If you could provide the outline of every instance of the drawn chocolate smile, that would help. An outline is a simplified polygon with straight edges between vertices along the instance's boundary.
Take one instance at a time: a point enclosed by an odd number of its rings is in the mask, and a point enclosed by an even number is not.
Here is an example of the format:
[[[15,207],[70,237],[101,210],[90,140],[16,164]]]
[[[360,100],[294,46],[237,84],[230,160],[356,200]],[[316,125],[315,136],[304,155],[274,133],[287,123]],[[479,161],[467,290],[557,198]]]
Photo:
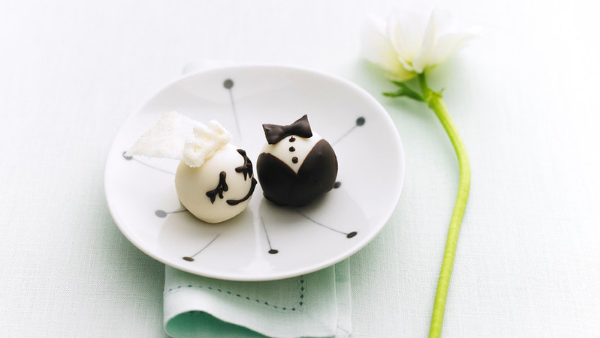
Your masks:
[[[244,162],[241,166],[234,168],[237,173],[243,174],[245,182],[249,178],[251,178],[251,185],[249,190],[246,195],[242,198],[237,200],[226,200],[227,204],[231,206],[235,206],[249,199],[253,195],[257,182],[253,175],[252,163],[248,157],[243,149],[237,149],[238,153],[244,158]],[[228,191],[228,186],[226,180],[226,171],[221,171],[219,175],[219,181],[216,188],[205,193],[210,200],[213,205],[218,195],[220,199],[224,198],[223,192]]]
[[[246,196],[241,199],[237,200],[227,200],[227,204],[233,206],[234,206],[247,200],[252,196],[255,189],[255,187],[257,183],[256,179],[252,178],[251,186]]]

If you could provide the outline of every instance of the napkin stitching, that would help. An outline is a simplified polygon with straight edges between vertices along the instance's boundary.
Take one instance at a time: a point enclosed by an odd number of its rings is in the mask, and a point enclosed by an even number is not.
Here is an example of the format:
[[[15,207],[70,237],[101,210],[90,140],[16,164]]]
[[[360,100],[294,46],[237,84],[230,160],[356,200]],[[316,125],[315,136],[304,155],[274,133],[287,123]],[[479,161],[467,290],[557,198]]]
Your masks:
[[[267,301],[256,299],[254,298],[255,302],[262,304],[260,305],[271,307],[278,310],[286,311],[288,310],[301,312],[304,304],[304,298],[305,284],[304,275],[299,278],[300,293],[299,295],[298,308],[295,306],[288,307],[290,306],[284,306],[271,304]],[[171,288],[164,293],[169,293],[178,291],[182,289],[182,287],[192,288],[195,287],[201,288],[205,288],[211,291],[216,291],[220,293],[225,293],[231,296],[235,296],[240,299],[251,301],[254,299],[250,297],[243,295],[239,293],[235,293],[230,290],[225,290],[221,288],[197,284],[195,285],[192,284],[184,285],[179,284],[177,287]]]

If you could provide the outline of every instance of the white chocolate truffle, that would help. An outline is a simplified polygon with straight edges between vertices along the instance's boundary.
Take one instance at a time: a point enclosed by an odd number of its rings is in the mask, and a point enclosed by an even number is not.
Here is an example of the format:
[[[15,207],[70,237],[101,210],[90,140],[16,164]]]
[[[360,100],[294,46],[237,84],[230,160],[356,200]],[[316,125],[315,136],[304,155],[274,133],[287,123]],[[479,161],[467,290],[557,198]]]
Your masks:
[[[252,170],[252,164],[243,151],[229,144],[214,153],[212,157],[204,162],[202,166],[193,168],[182,161],[178,167],[175,178],[175,183],[178,196],[184,207],[197,218],[208,223],[218,223],[230,219],[245,210],[254,191],[256,183]]]
[[[180,160],[175,179],[176,190],[180,201],[187,210],[201,220],[210,223],[216,223],[225,221],[241,213],[247,206],[254,191],[256,183],[251,162],[246,155],[245,151],[229,144],[232,135],[216,121],[210,121],[208,125],[202,124],[173,111],[162,115],[155,125],[140,137],[136,143],[126,152],[126,156],[138,155],[156,158],[166,158]]]

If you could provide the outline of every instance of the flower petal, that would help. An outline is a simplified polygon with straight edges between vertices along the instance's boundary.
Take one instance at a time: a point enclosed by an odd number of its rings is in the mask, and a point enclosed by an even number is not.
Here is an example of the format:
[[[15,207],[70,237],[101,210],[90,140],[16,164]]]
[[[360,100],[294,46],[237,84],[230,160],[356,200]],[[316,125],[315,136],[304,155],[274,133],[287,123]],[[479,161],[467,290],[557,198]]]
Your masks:
[[[439,31],[438,32],[438,37],[435,46],[433,49],[432,56],[429,67],[433,67],[444,62],[459,49],[465,46],[467,42],[476,36],[476,34],[472,33],[465,29],[458,29],[455,25],[449,12],[440,10],[436,10],[433,14],[437,23]]]
[[[432,61],[432,65],[436,65],[440,64],[444,62],[457,51],[467,45],[469,41],[476,37],[477,35],[470,33],[459,32],[461,33],[450,33],[442,35],[438,39],[435,47]]]
[[[428,12],[419,11],[412,9],[397,9],[391,13],[388,19],[387,34],[402,63],[412,71],[412,61],[419,55],[426,30],[429,17]]]
[[[413,78],[418,75],[417,74],[417,73],[412,71],[408,71],[403,68],[402,71],[398,72],[389,72],[384,75],[390,80],[402,82]]]
[[[422,5],[415,7],[393,10],[386,22],[372,19],[369,24],[364,26],[362,31],[363,51],[363,56],[369,60],[379,65],[388,72],[388,77],[397,80],[403,81],[434,67],[447,59],[456,51],[465,45],[467,41],[476,36],[470,32],[455,30],[450,13],[444,10],[427,8]]]
[[[414,60],[413,65],[416,72],[421,73],[425,71],[428,68],[434,67],[437,63],[437,50],[436,46],[438,45],[439,37],[443,34],[451,30],[452,24],[452,17],[447,11],[436,9],[431,12],[422,47],[419,56]]]
[[[429,64],[433,56],[434,49],[437,39],[438,27],[434,13],[432,13],[429,19],[419,55],[413,60],[413,66],[416,73],[422,73]]]
[[[404,78],[410,74],[402,65],[399,61],[395,50],[385,34],[385,22],[382,21],[375,18],[371,18],[363,24],[361,31],[361,42],[362,56],[369,61],[375,63],[395,78]]]

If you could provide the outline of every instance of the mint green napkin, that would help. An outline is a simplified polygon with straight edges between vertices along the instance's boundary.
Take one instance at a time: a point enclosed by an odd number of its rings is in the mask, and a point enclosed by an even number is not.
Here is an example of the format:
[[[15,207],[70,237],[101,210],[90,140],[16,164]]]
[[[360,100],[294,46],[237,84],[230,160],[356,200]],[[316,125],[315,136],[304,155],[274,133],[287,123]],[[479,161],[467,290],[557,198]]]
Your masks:
[[[166,332],[173,337],[240,337],[279,337],[283,338],[302,337],[350,337],[351,327],[351,302],[349,264],[346,260],[332,267],[306,275],[277,281],[259,282],[232,282],[198,276],[167,267],[166,272],[164,298],[164,323]]]

